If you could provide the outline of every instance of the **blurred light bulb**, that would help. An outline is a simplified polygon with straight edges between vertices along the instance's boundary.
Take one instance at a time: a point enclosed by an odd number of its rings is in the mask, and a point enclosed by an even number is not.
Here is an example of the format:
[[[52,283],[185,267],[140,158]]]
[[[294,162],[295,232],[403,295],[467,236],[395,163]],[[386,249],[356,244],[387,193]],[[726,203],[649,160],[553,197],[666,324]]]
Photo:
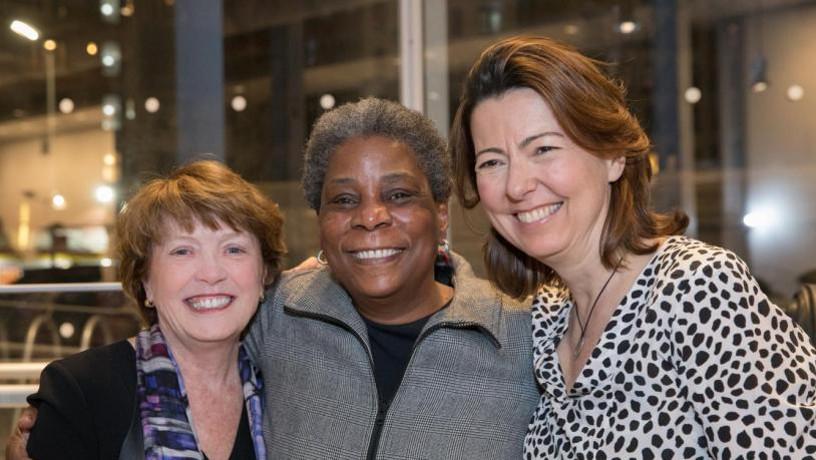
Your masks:
[[[100,7],[100,12],[105,16],[111,16],[114,12],[114,8],[112,7],[114,6],[109,3],[103,3]]]
[[[746,214],[743,218],[743,224],[750,228],[767,228],[775,225],[778,219],[777,213],[772,208],[759,208],[761,209],[756,209]]]
[[[701,100],[701,91],[698,87],[691,86],[684,92],[684,97],[687,102],[691,104],[695,104]]]
[[[105,185],[101,185],[95,188],[94,195],[96,200],[101,203],[110,203],[115,199],[115,194],[113,188],[109,186]]]
[[[334,97],[332,94],[326,93],[321,96],[319,102],[320,106],[325,110],[329,110],[333,108],[336,102]]]
[[[56,41],[55,41],[51,39],[47,39],[49,40],[45,40],[43,44],[43,48],[48,51],[52,51],[56,49],[57,45]]]
[[[158,111],[160,108],[160,101],[155,97],[148,97],[145,101],[145,110],[150,113],[154,113]]]
[[[103,114],[107,116],[111,116],[115,115],[116,111],[115,105],[111,104],[104,104],[102,108]]]
[[[14,20],[10,25],[10,29],[14,32],[23,37],[31,41],[36,41],[39,37],[39,32],[35,28],[24,22],[18,20]]]
[[[57,193],[52,196],[51,202],[52,204],[52,208],[56,210],[62,210],[66,208],[66,201],[63,195]]]
[[[636,22],[629,20],[620,22],[618,27],[619,31],[623,34],[630,34],[636,31],[638,26]]]
[[[63,322],[59,327],[59,333],[61,337],[65,339],[69,339],[73,336],[75,332],[75,328],[73,324],[69,322]]]
[[[58,107],[61,113],[65,114],[69,114],[74,111],[75,105],[71,98],[64,98],[59,101]]]
[[[245,97],[241,95],[237,95],[232,98],[231,102],[231,106],[233,110],[237,112],[241,112],[245,110],[247,106],[247,101]]]
[[[86,46],[86,50],[87,54],[92,56],[96,55],[98,51],[98,47],[95,42],[91,41],[89,42],[88,42]]]
[[[787,88],[787,97],[790,101],[794,102],[798,101],[802,99],[804,95],[804,90],[802,86],[794,84]]]
[[[116,163],[116,155],[112,153],[106,153],[103,157],[103,161],[104,165],[111,166],[115,165]]]
[[[100,259],[100,265],[103,267],[111,267],[113,264],[112,258],[104,257]]]

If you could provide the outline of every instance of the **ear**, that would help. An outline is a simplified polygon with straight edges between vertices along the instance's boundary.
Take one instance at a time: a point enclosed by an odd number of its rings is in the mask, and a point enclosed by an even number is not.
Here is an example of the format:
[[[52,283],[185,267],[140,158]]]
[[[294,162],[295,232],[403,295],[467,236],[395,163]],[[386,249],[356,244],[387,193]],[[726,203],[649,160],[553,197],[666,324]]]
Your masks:
[[[142,279],[142,285],[145,292],[145,299],[148,300],[152,299],[152,290],[149,283],[146,279]]]
[[[626,162],[626,157],[622,155],[617,157],[610,159],[605,160],[607,166],[608,178],[608,182],[611,183],[616,182],[622,175],[625,168]]]
[[[440,234],[442,238],[446,238],[449,225],[449,212],[447,203],[437,203],[437,213],[439,226],[440,230]]]

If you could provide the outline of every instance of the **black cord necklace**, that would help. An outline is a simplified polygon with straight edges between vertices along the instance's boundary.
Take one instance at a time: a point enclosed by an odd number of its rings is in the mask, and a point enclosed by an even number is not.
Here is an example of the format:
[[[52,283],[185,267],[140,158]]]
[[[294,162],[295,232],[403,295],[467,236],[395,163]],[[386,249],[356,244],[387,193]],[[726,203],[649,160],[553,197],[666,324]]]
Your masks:
[[[602,295],[619,268],[622,264],[623,258],[621,258],[595,298],[592,304],[585,323],[582,323],[578,309],[576,304],[573,309],[575,312],[576,317],[581,333],[573,353],[573,358],[577,359],[583,347],[587,329],[592,316],[599,300]]]

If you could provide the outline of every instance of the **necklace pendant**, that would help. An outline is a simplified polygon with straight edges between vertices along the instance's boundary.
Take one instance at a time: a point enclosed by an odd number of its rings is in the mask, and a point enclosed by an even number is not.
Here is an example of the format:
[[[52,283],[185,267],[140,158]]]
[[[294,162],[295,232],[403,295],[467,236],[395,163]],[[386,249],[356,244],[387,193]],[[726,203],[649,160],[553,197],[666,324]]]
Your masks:
[[[575,347],[574,352],[574,359],[577,359],[580,354],[584,344],[584,338],[582,335],[579,340]]]

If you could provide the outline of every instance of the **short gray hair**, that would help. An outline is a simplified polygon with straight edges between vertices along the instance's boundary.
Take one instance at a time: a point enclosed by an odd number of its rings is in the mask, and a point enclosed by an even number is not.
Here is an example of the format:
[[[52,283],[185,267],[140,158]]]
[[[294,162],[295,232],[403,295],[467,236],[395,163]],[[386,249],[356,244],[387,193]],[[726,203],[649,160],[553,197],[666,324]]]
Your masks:
[[[305,149],[302,185],[307,202],[316,211],[320,209],[322,189],[330,156],[340,146],[351,139],[380,136],[405,144],[414,152],[419,167],[428,179],[435,203],[446,203],[451,193],[451,171],[450,160],[446,152],[446,144],[430,120],[418,112],[409,109],[395,102],[374,98],[366,98],[354,103],[348,103],[323,114],[315,123]]]

